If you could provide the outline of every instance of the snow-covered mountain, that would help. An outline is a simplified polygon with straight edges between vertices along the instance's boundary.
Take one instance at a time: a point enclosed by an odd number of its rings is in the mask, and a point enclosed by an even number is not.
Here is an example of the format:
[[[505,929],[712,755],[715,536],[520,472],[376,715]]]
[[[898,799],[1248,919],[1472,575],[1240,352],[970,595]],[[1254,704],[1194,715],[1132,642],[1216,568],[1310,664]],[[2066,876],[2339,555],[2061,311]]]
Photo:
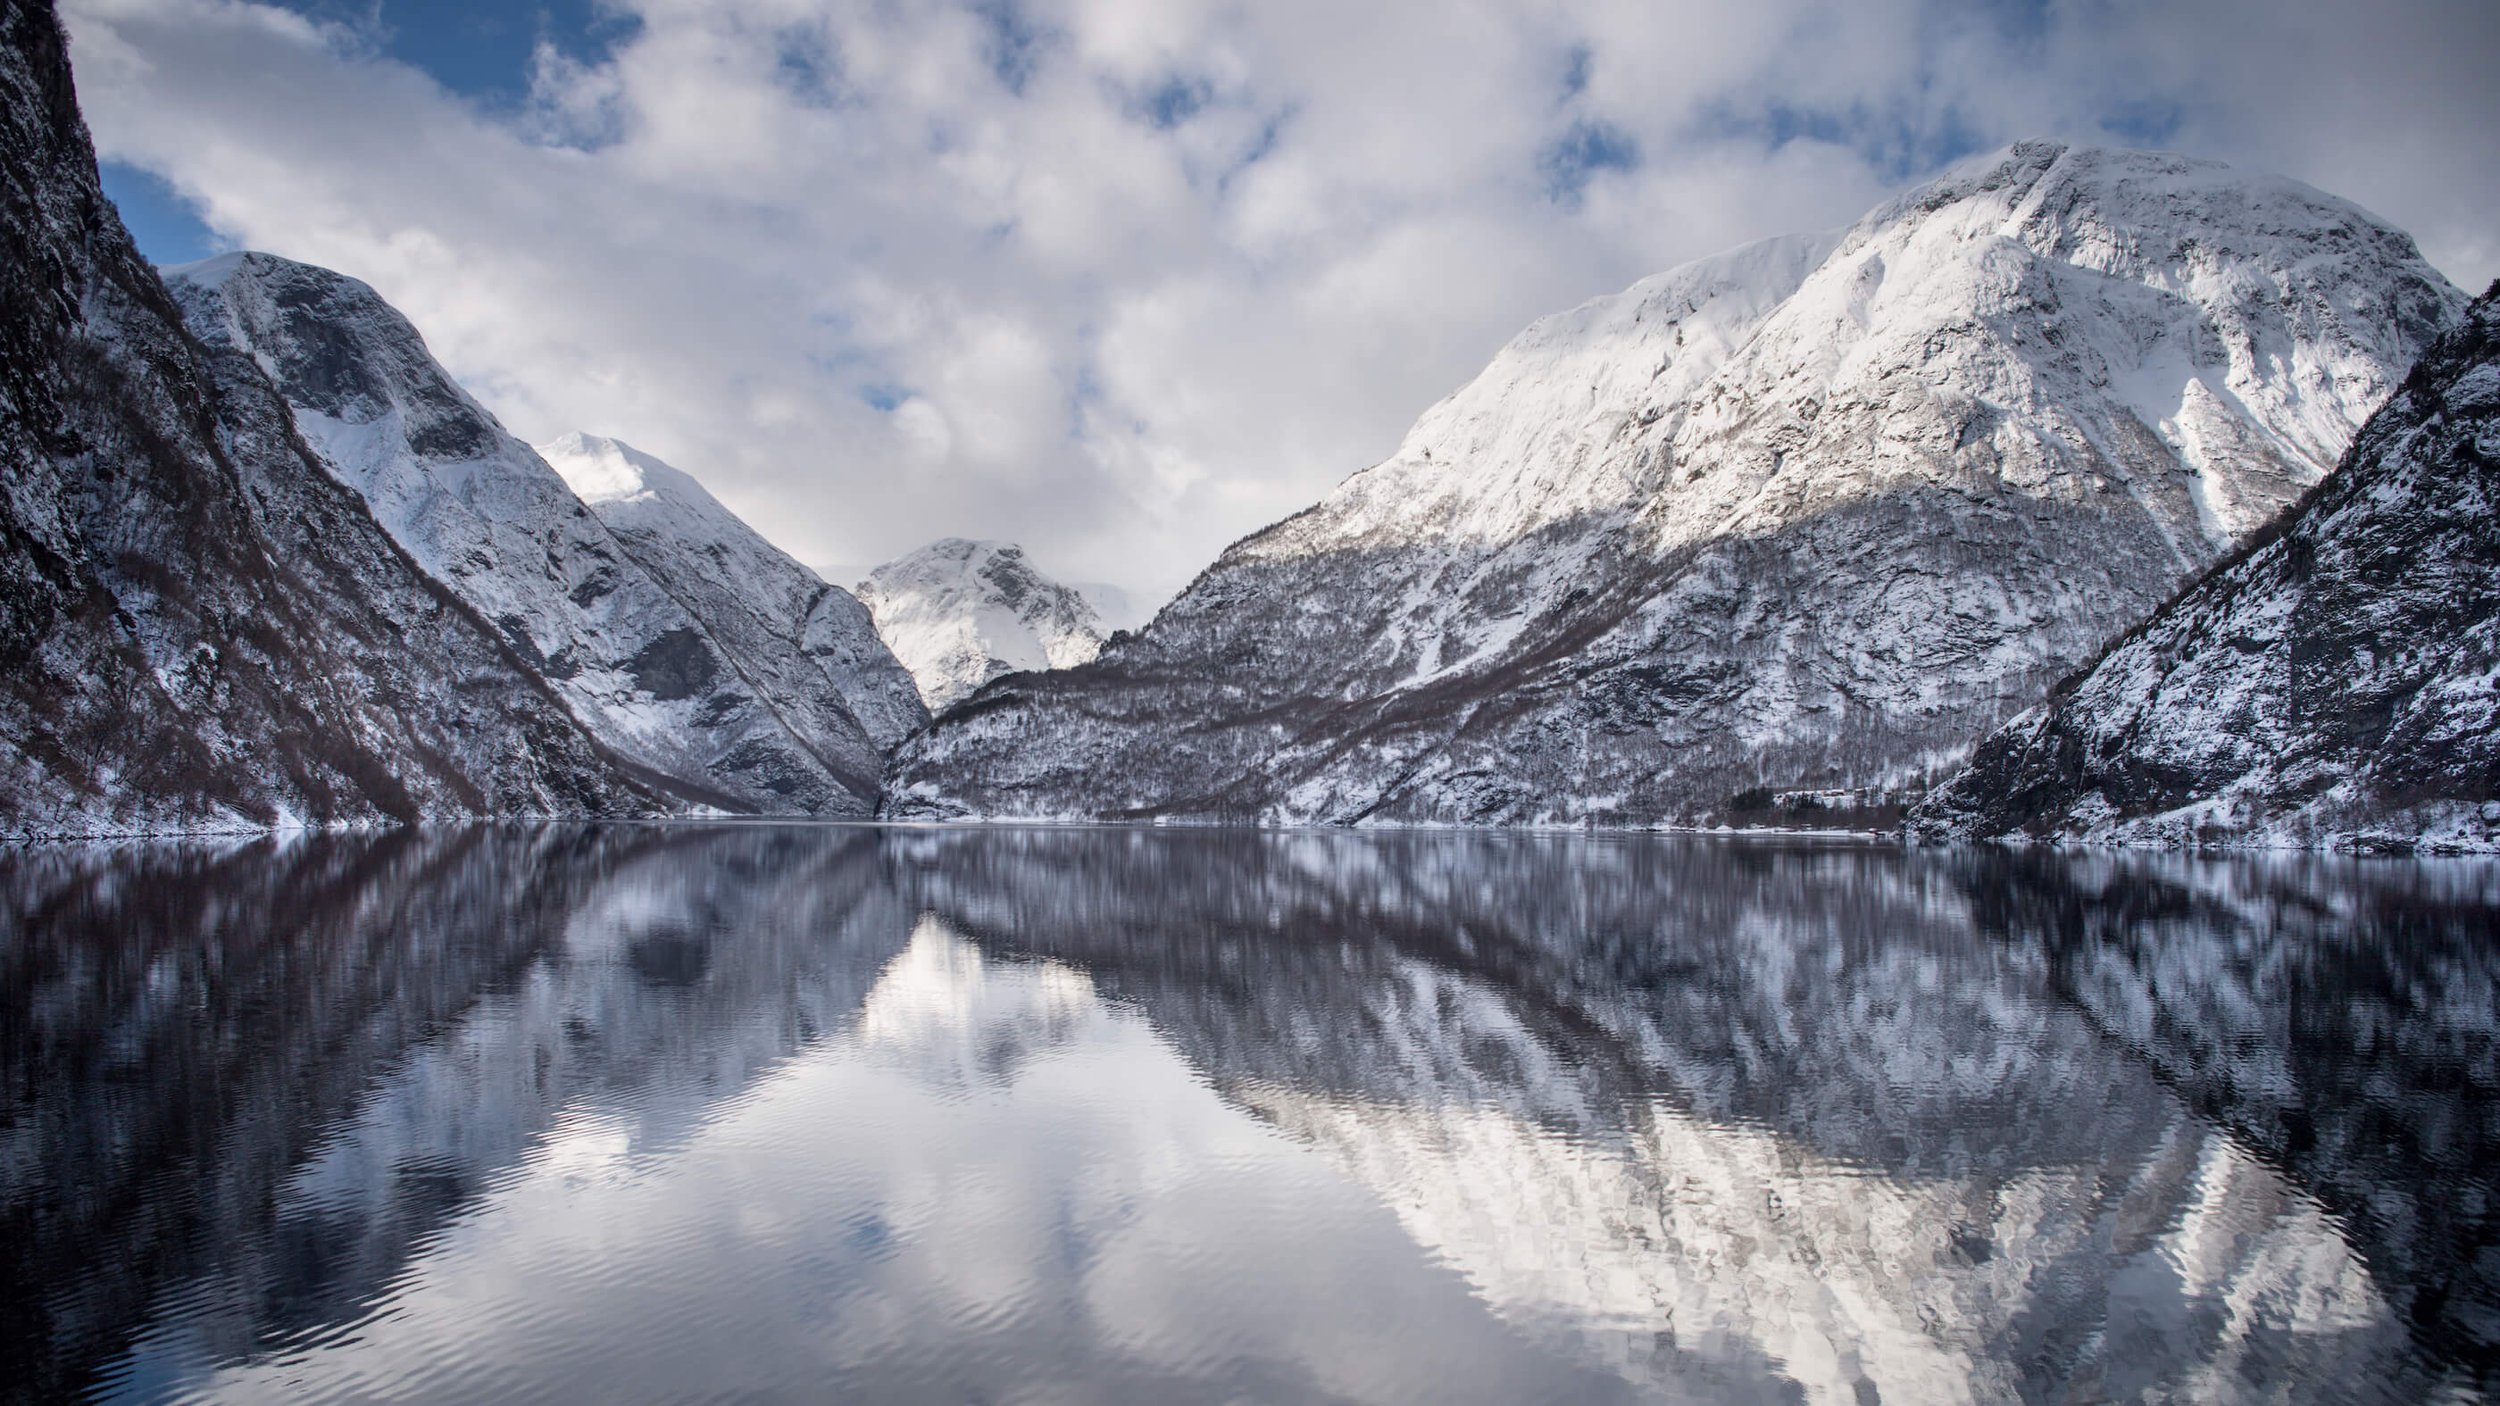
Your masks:
[[[719,502],[692,477],[654,457],[612,438],[570,433],[536,449],[607,527],[634,562],[701,620],[732,665],[802,737],[831,738],[844,734],[843,712],[858,722],[881,753],[928,721],[911,677],[882,641],[867,609],[850,593],[829,583],[772,544]]]
[[[1355,475],[1313,508],[1237,543],[1142,632],[1080,669],[1000,684],[905,748],[888,773],[887,814],[1627,823],[1743,814],[1795,789],[1855,797],[1921,784],[2304,492],[2463,302],[2399,231],[2308,187],[2173,156],[2027,143],[1959,166],[1837,234],[1777,239],[1690,264],[1531,326],[1471,384],[1424,415],[1391,460]]]
[[[258,364],[286,399],[301,437],[423,569],[496,626],[596,738],[723,810],[859,816],[872,806],[885,747],[820,679],[821,667],[728,610],[693,572],[653,573],[532,449],[512,436],[435,363],[418,332],[365,284],[327,270],[251,252],[168,270],[165,278],[192,331],[208,349]],[[855,632],[839,648],[867,667],[887,668],[874,639]],[[828,618],[831,633],[865,622]]]
[[[872,570],[857,588],[884,640],[911,673],[931,711],[941,711],[967,697],[991,679],[1010,673],[1070,668],[1095,658],[1109,632],[1087,596],[1038,572],[1016,544],[945,537]]]
[[[2339,469],[2279,532],[2166,606],[2050,699],[1985,741],[1967,767],[1913,813],[1913,830],[1932,835],[2057,834],[2108,842],[2410,845],[2500,851],[2500,285],[2421,360],[2397,394],[2369,421]]]
[[[93,149],[79,116],[60,22],[47,4],[10,4],[0,16],[0,358],[0,834],[87,834],[480,815],[649,813],[689,798],[626,764],[588,737],[511,641],[426,574],[306,447],[268,375],[250,357],[198,346],[101,190]]]

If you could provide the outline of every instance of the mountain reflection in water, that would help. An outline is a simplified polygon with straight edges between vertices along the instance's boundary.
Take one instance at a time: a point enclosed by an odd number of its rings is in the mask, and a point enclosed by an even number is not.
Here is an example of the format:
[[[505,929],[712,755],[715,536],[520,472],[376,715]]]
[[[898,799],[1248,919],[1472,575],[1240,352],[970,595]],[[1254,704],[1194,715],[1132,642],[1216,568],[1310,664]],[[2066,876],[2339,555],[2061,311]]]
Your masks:
[[[752,826],[491,828],[1,852],[0,1391],[51,1397],[1027,1400],[2477,1400],[2500,1378],[2500,871],[2481,864],[1933,852],[1688,837]]]

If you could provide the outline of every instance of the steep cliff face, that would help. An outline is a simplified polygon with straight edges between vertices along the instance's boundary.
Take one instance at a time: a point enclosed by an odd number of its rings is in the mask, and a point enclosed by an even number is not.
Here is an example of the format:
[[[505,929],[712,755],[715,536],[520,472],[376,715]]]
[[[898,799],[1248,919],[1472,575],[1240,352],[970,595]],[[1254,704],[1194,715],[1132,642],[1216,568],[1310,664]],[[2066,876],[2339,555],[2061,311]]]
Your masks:
[[[796,697],[788,715],[774,704],[778,677],[759,682],[744,667],[763,657],[721,638],[709,618],[656,579],[532,449],[512,436],[435,362],[417,331],[365,284],[323,269],[251,252],[168,271],[168,283],[194,335],[238,377],[264,372],[284,398],[303,437],[336,479],[362,496],[376,518],[427,573],[493,623],[594,737],[726,810],[861,816],[872,806],[884,751],[824,683]]]
[[[946,537],[875,569],[859,586],[882,636],[909,668],[929,709],[943,711],[993,679],[1009,673],[1070,668],[1096,658],[1109,631],[1084,593],[1041,574],[1015,544]]]
[[[844,753],[855,722],[878,751],[867,769],[928,719],[909,674],[881,639],[865,606],[768,542],[686,473],[621,441],[576,432],[536,449],[608,529],[628,556],[700,621],[740,674],[798,735],[825,753]]]
[[[2087,672],[1982,744],[1971,763],[1913,814],[1913,831],[1932,836],[2034,834],[2141,843],[2220,842],[2500,850],[2500,288],[2492,290],[2424,356],[2395,396],[2365,427],[2339,469],[2272,539],[2199,583],[2127,636]]]
[[[1356,475],[1314,508],[1236,544],[1143,633],[1076,671],[994,684],[905,751],[887,777],[890,814],[1630,823],[1728,816],[1791,788],[1855,798],[1922,783],[2318,480],[2461,300],[2398,231],[2307,187],[2165,155],[2026,144],[1961,166],[1836,235],[1779,239],[1677,269],[1529,328],[1472,384],[1425,415],[1392,460]]]
[[[100,189],[92,147],[77,112],[61,29],[49,5],[13,4],[0,17],[0,315],[0,807],[0,833],[15,835],[257,827],[301,821],[374,822],[454,815],[642,813],[675,801],[585,734],[504,638],[419,570],[305,444],[267,379],[248,363],[204,356]]]

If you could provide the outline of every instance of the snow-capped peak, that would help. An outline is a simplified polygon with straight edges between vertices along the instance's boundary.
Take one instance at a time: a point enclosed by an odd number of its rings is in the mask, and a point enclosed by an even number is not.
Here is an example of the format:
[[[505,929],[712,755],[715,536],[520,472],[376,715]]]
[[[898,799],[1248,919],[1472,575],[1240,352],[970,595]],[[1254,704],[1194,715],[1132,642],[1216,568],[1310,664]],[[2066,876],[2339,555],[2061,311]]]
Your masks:
[[[2023,143],[1957,167],[1838,232],[1770,240],[1682,266],[1533,325],[1420,421],[1389,460],[1352,476],[1318,504],[1234,545],[1127,647],[1071,684],[1049,679],[931,731],[889,769],[886,813],[1632,823],[1746,814],[1786,791],[1877,793],[1916,787],[2313,485],[2463,300],[2400,231],[2308,186],[2168,154]]]
[[[1069,668],[1092,660],[1108,633],[1092,603],[1078,590],[1041,574],[1014,543],[949,537],[938,540],[875,569],[856,589],[876,619],[879,633],[913,675],[929,708],[938,711],[972,693],[990,679],[1011,672]]]

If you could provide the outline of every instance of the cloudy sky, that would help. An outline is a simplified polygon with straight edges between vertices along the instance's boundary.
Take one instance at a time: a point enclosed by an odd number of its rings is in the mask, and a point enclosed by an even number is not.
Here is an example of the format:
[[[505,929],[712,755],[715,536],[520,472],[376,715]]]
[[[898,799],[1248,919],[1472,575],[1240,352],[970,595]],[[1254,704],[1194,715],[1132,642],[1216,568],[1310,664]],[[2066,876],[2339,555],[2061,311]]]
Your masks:
[[[870,564],[944,534],[1021,539],[1047,569],[1157,594],[1178,587],[1232,538],[1298,509],[1392,448],[1406,425],[1529,320],[1686,259],[1766,234],[1836,225],[1953,159],[2029,135],[2173,148],[2291,174],[2361,202],[2411,231],[2449,277],[2478,290],[2500,266],[2500,7],[2485,0],[1742,0],[466,0],[65,0],[81,97],[125,217],[161,263],[253,246],[365,278],[413,318],[451,369],[526,439],[577,428],[620,436],[695,473],[784,547],[821,568]]]

